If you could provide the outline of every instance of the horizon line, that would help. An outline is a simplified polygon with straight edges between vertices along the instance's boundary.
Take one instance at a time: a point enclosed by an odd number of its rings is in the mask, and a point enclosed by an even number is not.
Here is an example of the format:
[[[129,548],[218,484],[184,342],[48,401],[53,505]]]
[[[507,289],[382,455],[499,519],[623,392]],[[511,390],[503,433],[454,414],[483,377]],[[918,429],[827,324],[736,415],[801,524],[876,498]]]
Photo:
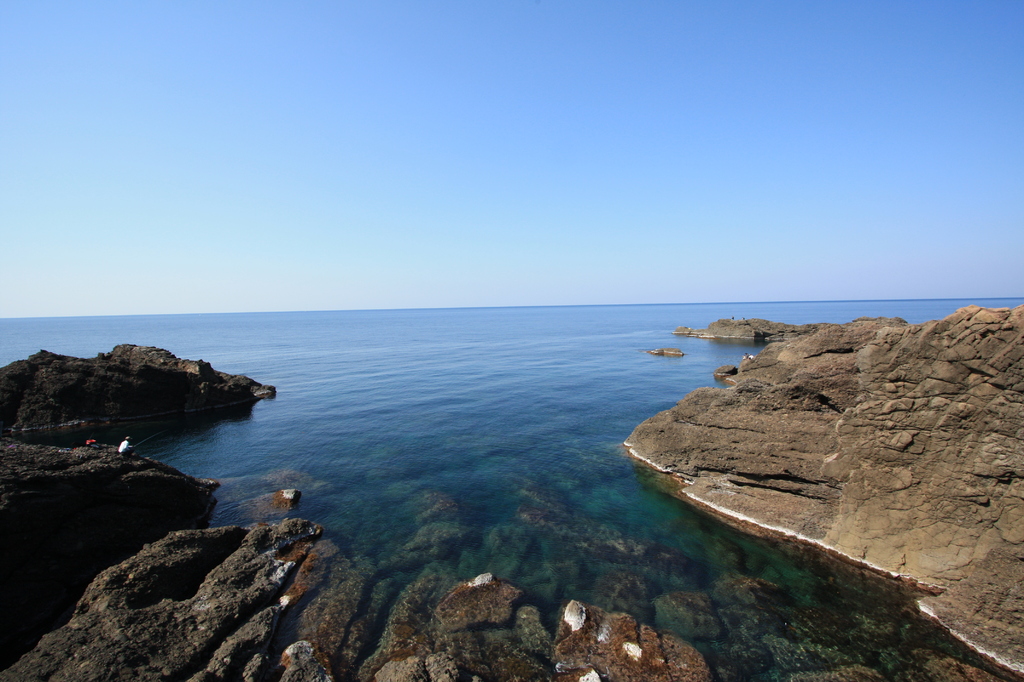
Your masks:
[[[0,320],[60,319],[178,316],[296,314],[314,313],[428,311],[524,309],[533,308],[572,308],[595,307],[730,305],[755,305],[780,303],[859,303],[882,302],[935,301],[1006,300],[1020,299],[1024,301],[1024,296],[976,296],[972,297],[903,298],[881,299],[810,299],[788,300],[684,302],[662,303],[561,304],[486,306],[400,307],[392,308],[359,308],[295,310],[239,311],[211,312],[106,314],[96,315],[55,315],[0,317]]]

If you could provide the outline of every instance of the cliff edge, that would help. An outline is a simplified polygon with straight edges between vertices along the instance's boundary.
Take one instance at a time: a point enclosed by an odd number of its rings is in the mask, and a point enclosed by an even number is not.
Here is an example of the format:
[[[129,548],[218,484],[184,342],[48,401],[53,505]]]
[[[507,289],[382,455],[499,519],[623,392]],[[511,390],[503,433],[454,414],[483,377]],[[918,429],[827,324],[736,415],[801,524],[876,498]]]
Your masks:
[[[1024,307],[988,310],[971,305],[940,321],[908,326],[900,320],[861,320],[843,325],[819,325],[816,331],[792,341],[776,343],[741,364],[732,389],[698,388],[673,407],[640,424],[626,442],[633,455],[690,483],[683,496],[723,514],[808,541],[875,568],[931,585],[941,594],[921,600],[921,607],[963,640],[1015,671],[1024,670]]]
[[[139,551],[145,543],[156,541],[168,532],[203,525],[214,503],[212,495],[216,482],[191,477],[155,460],[118,454],[116,447],[104,446],[65,449],[21,443],[4,437],[0,442],[0,599],[5,607],[0,612],[0,667],[7,665],[29,648],[79,597],[97,573]]]
[[[91,422],[107,422],[197,411],[253,402],[275,394],[275,387],[261,384],[245,376],[228,374],[214,370],[208,362],[181,359],[162,349],[124,344],[94,358],[86,359],[55,354],[44,350],[0,369],[0,419],[5,429],[15,431],[53,428]]]

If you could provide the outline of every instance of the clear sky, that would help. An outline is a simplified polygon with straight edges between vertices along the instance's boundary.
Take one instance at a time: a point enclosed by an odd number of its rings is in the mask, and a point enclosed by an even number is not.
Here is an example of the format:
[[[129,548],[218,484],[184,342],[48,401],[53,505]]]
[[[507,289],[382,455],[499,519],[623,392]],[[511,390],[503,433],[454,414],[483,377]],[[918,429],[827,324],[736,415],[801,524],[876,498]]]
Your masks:
[[[3,0],[0,11],[0,317],[374,308],[1024,296],[1024,1],[940,2],[691,2],[680,0],[505,0],[89,1]]]

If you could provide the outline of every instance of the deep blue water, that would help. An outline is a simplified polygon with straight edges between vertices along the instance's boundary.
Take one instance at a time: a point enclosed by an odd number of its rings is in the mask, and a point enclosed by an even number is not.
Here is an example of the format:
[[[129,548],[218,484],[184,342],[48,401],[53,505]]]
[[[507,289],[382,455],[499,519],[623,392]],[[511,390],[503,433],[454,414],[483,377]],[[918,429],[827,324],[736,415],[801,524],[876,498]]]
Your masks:
[[[761,578],[778,586],[784,596],[774,607],[788,639],[818,656],[798,660],[760,642],[761,657],[736,654],[743,637],[760,641],[765,633],[741,623],[729,634],[695,642],[720,669],[722,679],[786,680],[794,672],[862,664],[896,680],[907,665],[906,652],[922,647],[962,654],[886,587],[783,545],[745,538],[679,502],[666,492],[672,485],[626,457],[620,445],[638,423],[675,403],[695,387],[714,385],[713,368],[733,363],[756,346],[672,336],[676,326],[702,327],[721,317],[760,317],[789,323],[844,322],[860,316],[900,316],[914,323],[942,317],[969,303],[1002,307],[1023,304],[1024,298],[962,301],[943,300],[607,306],[10,319],[0,320],[0,367],[42,349],[87,358],[121,343],[151,345],[277,386],[278,398],[220,414],[34,435],[33,441],[67,444],[87,434],[112,443],[131,433],[145,456],[160,459],[192,475],[222,480],[213,524],[251,523],[260,516],[253,499],[281,487],[299,487],[304,495],[295,513],[325,525],[328,537],[350,555],[364,557],[399,585],[414,578],[426,560],[461,581],[488,570],[523,587],[552,623],[561,601],[574,598],[628,611],[663,628],[673,626],[652,606],[659,595],[680,590],[722,595],[721,582],[737,575]],[[460,510],[456,526],[423,528],[422,510],[442,495]],[[645,587],[629,599],[609,597],[608,576],[624,570],[639,575]],[[640,351],[667,346],[681,347],[684,358],[655,357]],[[616,553],[623,546],[668,549],[675,560],[666,561],[664,552]],[[442,550],[418,551],[433,531],[444,537]],[[530,510],[540,510],[549,523],[530,522]],[[636,557],[661,556],[647,565]]]

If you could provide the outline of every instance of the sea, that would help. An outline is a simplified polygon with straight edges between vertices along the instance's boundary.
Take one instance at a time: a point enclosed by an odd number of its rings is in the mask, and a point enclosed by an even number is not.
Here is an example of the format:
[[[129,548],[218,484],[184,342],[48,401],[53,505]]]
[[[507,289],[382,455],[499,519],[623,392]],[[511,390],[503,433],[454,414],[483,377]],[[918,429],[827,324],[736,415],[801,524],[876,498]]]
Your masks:
[[[622,444],[636,425],[700,387],[718,385],[712,370],[760,350],[759,344],[673,336],[676,326],[702,328],[718,318],[763,318],[787,323],[846,322],[861,316],[902,317],[912,324],[939,319],[968,304],[1010,308],[1024,303],[1024,299],[839,301],[434,309],[0,319],[0,367],[41,350],[88,358],[124,343],[152,346],[278,387],[276,397],[248,407],[155,420],[20,435],[25,441],[66,446],[90,437],[112,444],[131,434],[141,455],[163,461],[188,474],[221,481],[211,525],[243,524],[267,519],[266,495],[282,487],[302,490],[299,506],[288,513],[318,522],[340,555],[369,568],[391,602],[426,570],[462,582],[487,571],[520,587],[553,634],[561,607],[571,599],[630,614],[655,628],[675,631],[700,649],[721,680],[798,680],[812,673],[868,669],[884,680],[914,679],[926,661],[985,663],[917,611],[914,592],[789,542],[748,536],[677,499],[677,482],[628,457]],[[711,611],[700,624],[672,609],[672,596],[682,595]],[[653,356],[642,351],[665,347],[681,348],[683,357]],[[442,523],[430,516],[438,506],[457,512]]]

